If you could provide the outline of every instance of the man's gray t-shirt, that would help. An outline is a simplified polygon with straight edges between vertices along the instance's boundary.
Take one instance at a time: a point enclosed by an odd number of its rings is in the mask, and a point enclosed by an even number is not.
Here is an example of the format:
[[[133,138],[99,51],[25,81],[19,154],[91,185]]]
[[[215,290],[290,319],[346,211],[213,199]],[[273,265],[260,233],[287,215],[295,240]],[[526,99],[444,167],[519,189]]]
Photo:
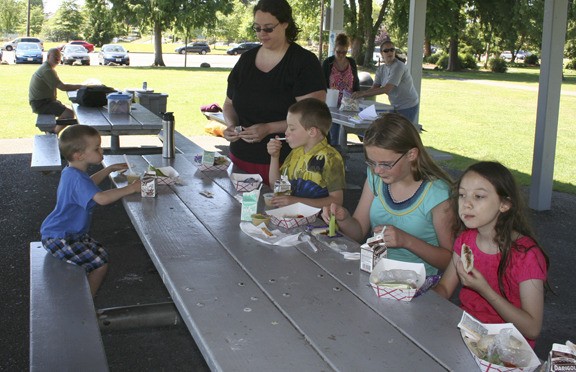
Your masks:
[[[389,65],[384,64],[379,67],[376,71],[374,84],[379,85],[382,87],[389,83],[395,86],[388,95],[390,103],[394,106],[395,109],[407,109],[416,106],[419,102],[419,98],[413,83],[412,78],[408,70],[408,66],[395,58],[393,63]]]

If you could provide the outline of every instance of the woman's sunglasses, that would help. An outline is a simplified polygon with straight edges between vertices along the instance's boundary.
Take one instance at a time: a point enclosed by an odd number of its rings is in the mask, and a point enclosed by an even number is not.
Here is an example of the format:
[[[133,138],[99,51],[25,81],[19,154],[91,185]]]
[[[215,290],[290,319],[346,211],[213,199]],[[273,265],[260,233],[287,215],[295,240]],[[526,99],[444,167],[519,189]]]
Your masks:
[[[268,33],[272,33],[274,30],[280,23],[277,23],[276,25],[269,27],[261,27],[257,25],[252,25],[252,30],[257,33],[262,32]]]

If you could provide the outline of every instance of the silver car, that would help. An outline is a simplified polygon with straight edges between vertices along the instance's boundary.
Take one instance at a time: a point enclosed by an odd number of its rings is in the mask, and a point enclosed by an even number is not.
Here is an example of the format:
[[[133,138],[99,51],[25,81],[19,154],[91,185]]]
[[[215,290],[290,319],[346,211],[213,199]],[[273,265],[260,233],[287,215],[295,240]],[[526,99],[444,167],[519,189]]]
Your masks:
[[[61,63],[71,65],[77,62],[81,63],[83,65],[90,65],[90,57],[87,49],[80,45],[67,44],[62,51],[62,56]]]
[[[101,50],[98,54],[98,61],[100,65],[108,65],[113,64],[130,66],[130,60],[128,52],[123,46],[116,44],[106,44],[102,46]]]

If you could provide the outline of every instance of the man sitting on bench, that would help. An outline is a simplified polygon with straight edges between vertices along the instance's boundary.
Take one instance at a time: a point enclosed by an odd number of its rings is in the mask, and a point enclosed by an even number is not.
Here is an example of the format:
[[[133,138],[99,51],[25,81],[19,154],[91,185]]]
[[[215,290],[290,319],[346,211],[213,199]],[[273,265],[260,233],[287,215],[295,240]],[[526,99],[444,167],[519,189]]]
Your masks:
[[[68,125],[76,123],[72,109],[66,106],[56,99],[56,89],[64,91],[71,91],[80,89],[83,85],[73,84],[66,84],[61,81],[56,73],[55,68],[60,62],[61,58],[61,52],[57,48],[53,48],[48,51],[46,60],[38,70],[33,75],[30,82],[29,91],[29,102],[33,112],[37,114],[49,114],[57,116],[56,126],[51,132],[57,134]]]

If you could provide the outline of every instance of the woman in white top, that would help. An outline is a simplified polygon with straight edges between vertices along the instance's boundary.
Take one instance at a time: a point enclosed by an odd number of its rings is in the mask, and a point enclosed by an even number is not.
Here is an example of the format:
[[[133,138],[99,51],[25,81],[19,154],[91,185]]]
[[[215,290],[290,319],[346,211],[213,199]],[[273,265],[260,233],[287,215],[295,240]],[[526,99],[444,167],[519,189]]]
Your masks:
[[[419,98],[415,88],[407,65],[396,56],[396,51],[394,45],[391,40],[387,39],[381,45],[380,50],[384,63],[377,69],[374,84],[369,90],[354,92],[352,98],[358,98],[383,94],[387,94],[390,102],[396,111],[406,117],[414,124],[418,115],[419,105]]]

